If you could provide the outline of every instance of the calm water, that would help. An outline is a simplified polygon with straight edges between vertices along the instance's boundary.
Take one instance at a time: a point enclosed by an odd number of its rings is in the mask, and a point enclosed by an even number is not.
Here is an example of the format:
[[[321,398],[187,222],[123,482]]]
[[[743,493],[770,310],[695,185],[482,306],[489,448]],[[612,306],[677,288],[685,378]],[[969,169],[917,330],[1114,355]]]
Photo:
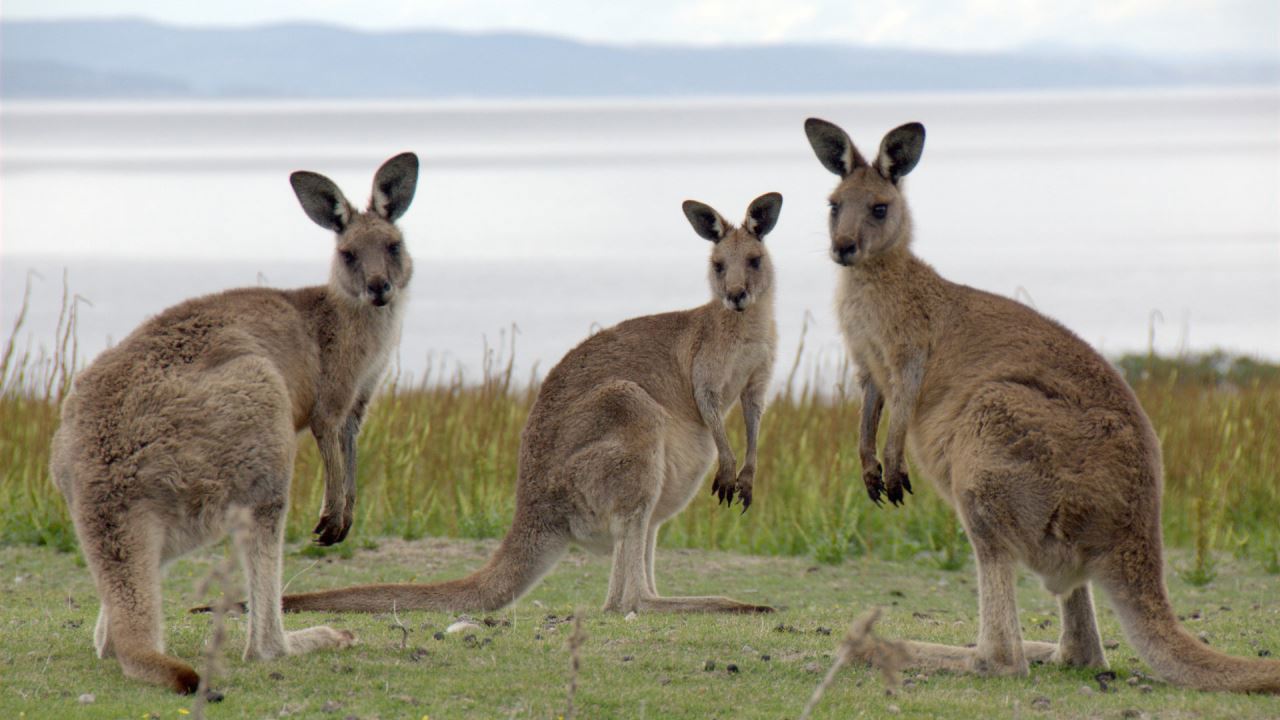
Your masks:
[[[808,312],[807,362],[837,363],[842,353],[830,309],[837,268],[825,256],[825,197],[836,181],[814,159],[800,127],[809,114],[837,121],[871,155],[884,131],[906,120],[921,120],[930,130],[924,158],[908,182],[920,254],[953,280],[1023,299],[1068,325],[1109,355],[1147,348],[1151,331],[1160,352],[1222,348],[1280,359],[1280,90],[924,96],[695,101],[384,104],[5,104],[0,123],[0,252],[4,333],[12,326],[27,277],[33,277],[33,307],[22,339],[36,349],[52,342],[65,270],[72,291],[93,302],[80,308],[80,351],[90,357],[159,309],[195,294],[260,283],[291,287],[323,281],[331,237],[305,219],[287,183],[288,172],[304,167],[328,174],[363,204],[374,167],[398,150],[415,149],[424,160],[416,201],[402,222],[418,269],[400,357],[402,369],[420,376],[430,362],[458,363],[474,377],[487,341],[495,346],[515,325],[518,372],[544,371],[593,328],[633,316],[703,303],[708,245],[689,229],[678,207],[685,198],[703,199],[734,220],[760,192],[781,191],[787,199],[778,228],[769,239],[778,269],[782,367],[789,363]]]

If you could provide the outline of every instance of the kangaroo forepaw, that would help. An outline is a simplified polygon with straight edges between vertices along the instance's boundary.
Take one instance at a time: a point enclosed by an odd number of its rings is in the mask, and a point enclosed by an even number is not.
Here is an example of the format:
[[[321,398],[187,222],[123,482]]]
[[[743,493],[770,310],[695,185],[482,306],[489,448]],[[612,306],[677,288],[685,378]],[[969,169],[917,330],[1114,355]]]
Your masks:
[[[718,498],[718,504],[732,505],[735,492],[735,480],[731,471],[727,473],[722,471],[718,471],[712,485],[712,494]]]
[[[904,490],[908,493],[913,493],[908,475],[905,471],[899,470],[889,471],[889,476],[885,485],[885,489],[888,500],[892,505],[899,506],[904,505]]]
[[[313,532],[316,536],[315,543],[322,546],[330,546],[343,541],[347,535],[352,525],[352,515],[344,513],[323,514]]]
[[[741,501],[742,509],[743,514],[748,509],[752,502],[752,493],[754,477],[754,470],[749,466],[742,470],[737,479],[735,486],[736,491]]]
[[[877,506],[884,506],[881,497],[886,488],[882,478],[882,470],[878,461],[872,461],[871,463],[864,466],[863,475],[863,480],[870,498]]]

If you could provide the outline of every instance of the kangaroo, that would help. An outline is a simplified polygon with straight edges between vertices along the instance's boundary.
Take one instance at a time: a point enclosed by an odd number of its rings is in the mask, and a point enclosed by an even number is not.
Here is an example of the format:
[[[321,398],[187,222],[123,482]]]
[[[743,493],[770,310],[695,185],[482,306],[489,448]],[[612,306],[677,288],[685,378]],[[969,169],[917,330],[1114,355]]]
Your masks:
[[[842,179],[830,198],[830,255],[842,267],[835,304],[848,349],[860,369],[863,394],[861,450],[866,488],[872,501],[900,505],[911,486],[904,461],[905,447],[959,517],[974,548],[978,575],[980,621],[976,648],[907,642],[910,665],[986,675],[1027,675],[1029,661],[1051,661],[1073,666],[1106,668],[1089,584],[1095,580],[1111,598],[1127,637],[1159,675],[1173,683],[1200,689],[1280,693],[1280,661],[1235,658],[1213,650],[1180,628],[1163,580],[1161,522],[1162,465],[1158,438],[1135,396],[1111,364],[1070,331],[1021,303],[945,280],[911,252],[912,221],[900,183],[921,158],[926,131],[916,122],[888,132],[873,163],[865,161],[843,129],[819,119],[808,119],[804,129],[820,162]],[[1022,641],[1015,602],[1015,565],[1018,561],[1032,569],[1059,600],[1062,628],[1058,644]],[[883,406],[890,410],[883,467],[876,461],[876,433]]]
[[[66,500],[102,605],[93,637],[99,658],[116,656],[127,676],[191,694],[200,680],[190,665],[163,652],[160,579],[163,565],[226,534],[229,509],[246,508],[253,526],[236,544],[247,577],[249,625],[245,659],[267,659],[353,645],[353,634],[322,626],[285,633],[280,614],[282,543],[297,432],[310,427],[323,456],[326,475],[325,504],[317,530],[321,545],[340,541],[350,529],[354,499],[355,439],[363,413],[396,344],[412,265],[395,222],[415,195],[418,158],[407,152],[388,160],[376,174],[369,211],[358,212],[331,181],[316,173],[295,172],[290,180],[304,211],[317,223],[338,235],[329,284],[289,291],[263,288],[239,289],[186,301],[148,320],[117,346],[104,352],[74,380],[51,448],[51,474]]]
[[[547,374],[521,436],[515,516],[510,530],[486,566],[466,578],[434,584],[379,584],[284,596],[284,610],[388,612],[394,610],[494,611],[522,597],[560,558],[571,541],[602,552],[612,548],[613,564],[604,611],[685,611],[766,612],[773,609],[718,597],[660,597],[655,584],[654,555],[659,526],[690,503],[714,456],[720,459],[711,492],[731,507],[736,495],[744,511],[751,505],[757,454],[757,436],[775,354],[776,338],[773,303],[773,271],[763,238],[775,227],[783,197],[772,192],[753,200],[741,228],[736,228],[705,204],[687,200],[682,208],[697,234],[713,243],[709,278],[714,299],[694,309],[631,319],[594,334],[572,350]],[[739,399],[743,409],[747,442],[745,464],[735,478],[736,460],[725,431],[722,417]]]

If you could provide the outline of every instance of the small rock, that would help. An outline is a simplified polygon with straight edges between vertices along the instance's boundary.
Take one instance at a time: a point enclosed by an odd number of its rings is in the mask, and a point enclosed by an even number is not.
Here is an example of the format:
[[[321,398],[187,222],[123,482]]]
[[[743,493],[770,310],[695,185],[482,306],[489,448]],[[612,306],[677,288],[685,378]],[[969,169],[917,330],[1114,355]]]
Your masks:
[[[329,713],[333,713],[342,708],[342,703],[335,700],[328,700],[320,708],[322,712]]]
[[[763,654],[760,656],[762,661],[767,662],[771,661],[771,655],[769,654]]]
[[[1138,690],[1142,693],[1147,694],[1145,693],[1150,693],[1153,691],[1153,687],[1148,684],[1142,684],[1138,686]]]
[[[350,714],[346,716],[345,715],[344,720],[359,720],[359,717],[353,714]]]
[[[742,652],[749,655],[754,655],[757,651],[749,645],[744,645],[742,648]]]
[[[899,706],[895,704],[890,704],[886,707],[886,711],[892,714],[898,714],[902,712]]]
[[[410,661],[419,662],[429,654],[428,651],[421,647],[416,647],[410,652],[409,657]]]
[[[671,679],[666,676],[662,676],[658,678],[659,685],[664,686],[671,684]]]
[[[622,658],[622,662],[630,662],[634,659],[633,656],[629,655],[624,655]]]
[[[205,693],[205,698],[208,703],[221,703],[224,699],[224,695],[219,691],[212,689],[207,689]]]
[[[1128,685],[1132,687],[1136,687],[1140,682],[1139,677],[1129,677],[1126,681]]]
[[[704,662],[703,670],[707,672],[714,671],[716,664],[714,660],[709,659]]]
[[[630,611],[624,616],[624,620],[629,622],[634,621],[637,617],[637,613],[634,611]]]
[[[1269,657],[1273,653],[1268,649],[1264,648],[1257,651],[1259,652],[1256,654],[1260,657]]]
[[[1198,639],[1205,644],[1210,644],[1209,635],[1206,631],[1202,631],[1197,634]]]
[[[726,667],[726,671],[730,674],[735,674],[739,673],[739,667],[733,663],[729,663]]]
[[[268,679],[279,682],[285,679],[285,675],[278,671],[274,671],[268,674]]]
[[[445,632],[438,631],[433,634],[433,639],[438,640],[444,640],[445,636]]]
[[[1096,694],[1092,687],[1086,685],[1079,688],[1079,693],[1083,695],[1090,696]]]
[[[1051,700],[1045,696],[1037,696],[1031,700],[1031,708],[1038,710],[1046,710],[1050,708],[1051,704]]]
[[[473,622],[467,621],[457,621],[446,628],[445,632],[448,634],[452,634],[460,632],[475,630],[479,630],[480,626]]]
[[[819,626],[815,632],[821,635],[827,636],[831,635],[832,631],[830,628]]]
[[[1118,641],[1112,641],[1104,643],[1104,648],[1109,650],[1113,650],[1118,649],[1119,645]]]
[[[91,704],[95,702],[96,698],[93,693],[83,693],[78,698],[78,702],[81,704]]]
[[[1127,708],[1122,711],[1122,718],[1139,718],[1141,715],[1140,711],[1131,708]]]
[[[804,665],[803,669],[807,672],[815,674],[823,673],[823,668],[819,663],[815,662],[810,662]]]

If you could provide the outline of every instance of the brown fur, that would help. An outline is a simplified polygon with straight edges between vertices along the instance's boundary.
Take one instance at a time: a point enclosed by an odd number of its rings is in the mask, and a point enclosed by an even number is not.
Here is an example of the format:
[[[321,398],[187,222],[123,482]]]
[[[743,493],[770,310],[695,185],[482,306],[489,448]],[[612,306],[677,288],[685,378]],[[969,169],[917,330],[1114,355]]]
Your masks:
[[[756,438],[775,353],[772,268],[762,238],[775,223],[782,197],[772,193],[754,201],[743,228],[736,229],[707,206],[689,201],[684,208],[698,233],[714,242],[710,277],[715,299],[695,309],[632,319],[593,335],[569,353],[547,376],[522,434],[515,518],[510,531],[486,566],[467,578],[430,585],[372,585],[284,596],[285,610],[389,611],[393,608],[486,611],[506,606],[526,592],[556,563],[570,542],[613,552],[613,567],[605,610],[621,612],[640,610],[743,612],[769,610],[720,597],[658,597],[652,568],[658,527],[688,504],[716,455],[720,463],[712,491],[731,504],[735,493],[749,506],[756,463]],[[745,465],[735,477],[736,462],[721,417],[741,398],[748,437]]]
[[[267,658],[353,644],[352,634],[322,626],[285,633],[279,611],[282,535],[298,431],[310,427],[325,455],[328,478],[320,541],[337,542],[349,529],[354,497],[354,444],[360,418],[398,337],[400,312],[412,269],[407,253],[387,250],[403,241],[392,222],[399,214],[356,213],[330,182],[315,174],[295,173],[294,186],[308,214],[339,234],[329,285],[290,291],[260,288],[234,290],[183,302],[144,323],[117,346],[102,353],[77,379],[62,408],[62,423],[53,440],[51,472],[66,500],[102,604],[94,637],[99,657],[117,656],[126,675],[188,693],[195,691],[199,678],[189,665],[163,653],[160,575],[166,563],[225,534],[228,511],[239,506],[252,512],[253,527],[239,550],[248,581],[250,624],[245,658]],[[374,205],[395,200],[401,213],[412,197],[418,160],[407,153],[386,163],[375,180]]]
[[[1201,689],[1280,693],[1280,661],[1237,658],[1219,653],[1189,635],[1176,621],[1163,580],[1160,510],[1162,471],[1158,439],[1132,391],[1107,361],[1067,329],[1019,303],[945,280],[911,253],[911,219],[898,181],[915,165],[923,148],[924,128],[914,123],[888,133],[873,164],[863,161],[842,129],[812,118],[805,129],[821,162],[843,178],[832,195],[831,254],[843,267],[836,308],[849,350],[860,368],[865,389],[862,451],[869,495],[899,504],[909,486],[904,458],[905,447],[959,516],[975,549],[979,581],[980,627],[976,648],[909,643],[912,665],[986,674],[1027,674],[1028,660],[1052,660],[1078,666],[1106,667],[1096,625],[1089,581],[1106,589],[1131,642],[1160,675],[1171,682]],[[1059,644],[1022,642],[1014,597],[1015,564],[1019,562],[1034,570],[1061,602],[1062,632]],[[882,402],[890,412],[883,473],[875,459],[875,431]],[[877,204],[887,205],[883,220],[873,216]]]

